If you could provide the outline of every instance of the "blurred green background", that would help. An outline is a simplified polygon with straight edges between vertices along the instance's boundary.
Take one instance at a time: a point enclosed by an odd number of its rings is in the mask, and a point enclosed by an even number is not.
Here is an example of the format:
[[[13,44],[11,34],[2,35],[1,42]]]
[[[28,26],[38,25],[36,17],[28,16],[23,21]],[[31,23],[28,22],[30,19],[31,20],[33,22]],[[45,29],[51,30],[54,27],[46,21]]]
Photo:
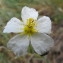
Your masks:
[[[14,36],[15,34],[12,33],[11,34],[5,34],[3,32],[4,27],[6,24],[12,17],[16,17],[18,18],[21,19],[21,9],[22,9],[22,7],[26,6],[34,8],[39,11],[39,16],[42,16],[45,15],[50,17],[53,23],[59,26],[61,25],[62,26],[62,23],[63,23],[63,0],[0,0],[0,46],[4,45],[3,46],[6,46],[6,44],[11,37]],[[0,56],[1,58],[0,59],[4,56],[1,53]],[[5,63],[5,62],[1,62],[1,63]],[[52,30],[53,31],[53,30]],[[2,57],[1,56],[2,56]],[[5,56],[4,57],[5,57]],[[6,62],[7,63],[7,62]]]

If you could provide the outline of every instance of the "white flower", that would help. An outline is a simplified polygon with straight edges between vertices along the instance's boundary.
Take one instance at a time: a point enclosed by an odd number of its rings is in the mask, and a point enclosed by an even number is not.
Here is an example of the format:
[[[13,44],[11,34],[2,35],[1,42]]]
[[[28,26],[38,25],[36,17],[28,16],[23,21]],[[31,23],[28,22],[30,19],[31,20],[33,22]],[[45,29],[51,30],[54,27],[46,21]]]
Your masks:
[[[54,42],[52,38],[47,35],[47,34],[51,33],[51,22],[50,18],[46,16],[42,16],[41,18],[37,19],[38,17],[38,13],[35,9],[31,8],[25,6],[25,7],[22,8],[21,17],[22,17],[22,21],[21,21],[15,17],[11,18],[11,19],[7,24],[5,27],[4,31],[2,32],[5,33],[12,33],[10,32],[16,33],[20,33],[11,39],[9,41],[7,44],[8,49],[9,48],[18,56],[27,54],[27,50],[30,43],[30,41],[33,48],[34,48],[35,52],[41,55],[42,54],[45,52],[50,50],[50,49],[54,44]]]

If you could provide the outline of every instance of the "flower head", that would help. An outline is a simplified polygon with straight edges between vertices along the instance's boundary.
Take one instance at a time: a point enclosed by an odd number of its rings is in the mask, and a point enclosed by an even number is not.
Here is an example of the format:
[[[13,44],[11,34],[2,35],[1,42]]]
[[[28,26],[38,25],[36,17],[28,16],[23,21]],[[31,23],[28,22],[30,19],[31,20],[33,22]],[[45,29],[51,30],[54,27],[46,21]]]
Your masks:
[[[27,54],[27,50],[30,43],[30,41],[33,48],[34,48],[35,52],[41,55],[42,54],[47,51],[51,50],[50,49],[54,44],[54,42],[52,38],[47,35],[47,34],[51,33],[51,22],[50,18],[46,16],[42,16],[42,17],[38,19],[38,11],[35,10],[35,9],[27,7],[28,6],[26,6],[22,8],[21,17],[22,17],[22,21],[21,21],[15,17],[11,18],[11,19],[7,24],[5,27],[4,31],[2,32],[5,33],[11,33],[11,32],[15,33],[19,33],[19,34],[12,38],[11,38],[7,44],[8,49],[9,48],[18,56]]]

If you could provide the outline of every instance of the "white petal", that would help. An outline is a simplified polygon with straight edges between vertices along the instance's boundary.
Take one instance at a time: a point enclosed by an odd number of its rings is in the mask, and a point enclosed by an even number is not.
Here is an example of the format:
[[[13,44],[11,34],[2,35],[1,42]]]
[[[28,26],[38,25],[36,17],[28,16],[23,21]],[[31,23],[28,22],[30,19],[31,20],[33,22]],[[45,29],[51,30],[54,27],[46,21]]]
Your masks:
[[[30,8],[26,6],[22,8],[21,16],[23,21],[25,21],[29,18],[37,19],[38,15],[38,13],[34,8]]]
[[[7,24],[5,27],[4,31],[2,32],[5,33],[12,33],[10,32],[18,33],[24,31],[20,29],[24,28],[23,27],[23,23],[18,19],[14,17],[12,18],[11,19]]]
[[[47,34],[51,33],[51,21],[49,17],[45,16],[41,17],[39,20],[38,18],[38,22],[37,26],[38,32],[45,33],[49,33]]]
[[[13,51],[17,56],[21,56],[27,54],[27,49],[29,44],[29,40],[28,40],[27,36],[23,35],[22,36],[20,35],[16,35],[16,36],[9,40],[8,44],[7,42],[7,47]]]
[[[40,33],[36,33],[38,34],[34,34],[31,38],[31,43],[33,47],[36,52],[37,53],[41,55],[46,52],[50,50],[50,49],[54,44],[54,42],[52,38],[47,35]]]

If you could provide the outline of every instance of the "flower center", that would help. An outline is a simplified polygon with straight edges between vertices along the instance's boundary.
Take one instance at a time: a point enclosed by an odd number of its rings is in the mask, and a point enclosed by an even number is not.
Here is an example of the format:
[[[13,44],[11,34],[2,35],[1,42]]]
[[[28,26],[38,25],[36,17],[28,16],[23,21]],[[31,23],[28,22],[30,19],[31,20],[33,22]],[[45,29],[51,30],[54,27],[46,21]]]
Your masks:
[[[26,25],[24,25],[24,33],[28,35],[32,35],[33,33],[37,32],[36,27],[35,29],[36,25],[36,21],[32,18],[28,18],[30,19],[27,19]]]

